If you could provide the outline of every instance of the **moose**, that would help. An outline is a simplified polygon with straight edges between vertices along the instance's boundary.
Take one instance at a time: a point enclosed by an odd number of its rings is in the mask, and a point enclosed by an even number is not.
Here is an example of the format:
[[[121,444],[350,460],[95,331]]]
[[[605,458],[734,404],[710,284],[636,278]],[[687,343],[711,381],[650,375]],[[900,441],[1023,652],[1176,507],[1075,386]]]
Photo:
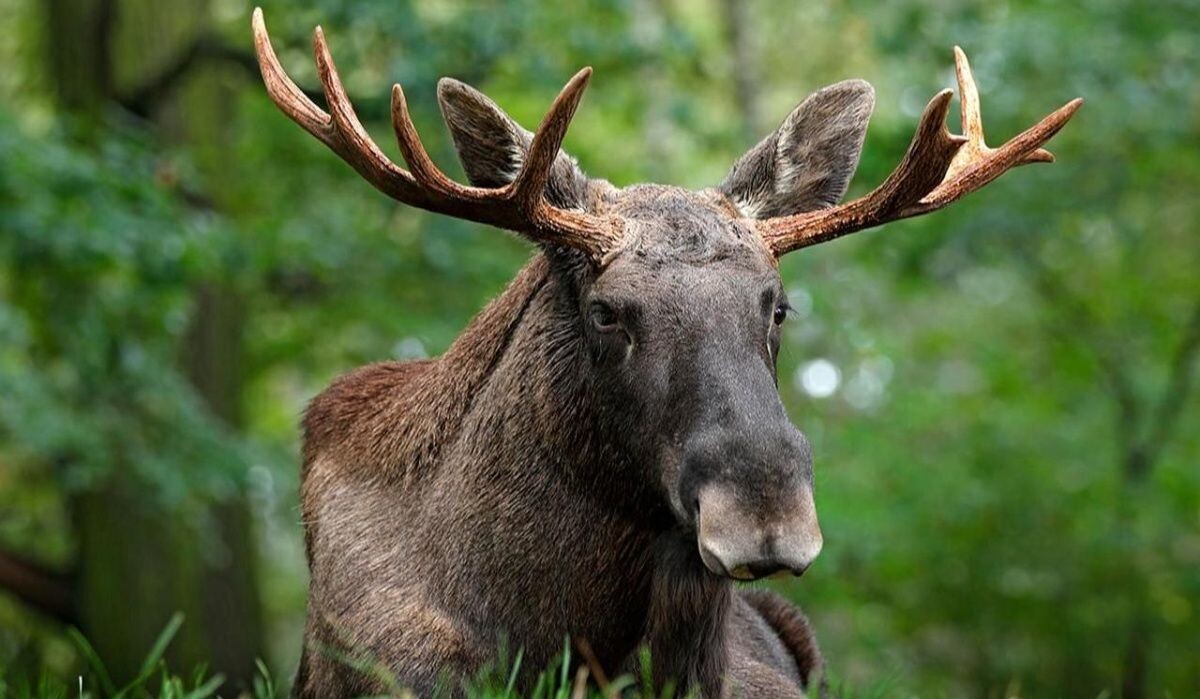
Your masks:
[[[925,108],[907,152],[886,181],[861,198],[838,205],[857,166],[875,96],[869,83],[851,79],[819,90],[800,104],[777,129],[739,159],[720,186],[699,191],[647,183],[623,188],[589,177],[559,148],[592,72],[585,68],[570,79],[532,135],[481,93],[451,78],[438,82],[437,100],[471,186],[451,180],[432,162],[415,130],[401,86],[393,87],[391,117],[406,169],[394,164],[367,134],[347,98],[320,27],[315,30],[315,58],[327,108],[321,109],[285,74],[257,9],[252,30],[266,90],[282,112],[337,154],[377,189],[403,204],[515,232],[539,246],[535,256],[439,358],[365,366],[337,379],[307,407],[303,420],[302,512],[311,578],[304,648],[294,691],[300,696],[325,697],[380,693],[385,680],[344,657],[364,657],[419,695],[456,691],[505,647],[524,650],[519,682],[526,683],[560,652],[567,638],[589,649],[588,662],[610,673],[630,669],[641,647],[648,647],[654,680],[705,696],[793,697],[818,688],[822,659],[802,612],[768,590],[736,588],[734,582],[806,571],[823,546],[813,499],[813,455],[805,436],[790,422],[777,390],[776,360],[789,307],[777,262],[789,252],[888,222],[935,211],[986,185],[1016,165],[1054,160],[1041,146],[1064,126],[1082,103],[1074,99],[997,149],[985,145],[977,91],[965,54],[955,48],[963,135],[951,135],[945,124],[953,91],[938,92]]]

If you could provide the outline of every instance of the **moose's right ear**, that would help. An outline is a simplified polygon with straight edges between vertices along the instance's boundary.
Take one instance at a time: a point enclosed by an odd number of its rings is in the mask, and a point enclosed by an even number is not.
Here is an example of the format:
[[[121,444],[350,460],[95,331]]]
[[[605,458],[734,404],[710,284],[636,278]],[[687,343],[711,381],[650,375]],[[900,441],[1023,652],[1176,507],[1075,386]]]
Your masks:
[[[438,99],[444,120],[449,129],[461,163],[472,185],[489,188],[501,187],[513,181],[519,172],[532,142],[532,135],[512,119],[490,98],[462,82],[444,77],[438,84]],[[546,190],[546,198],[552,205],[564,208],[583,208],[588,179],[569,155],[560,151],[552,167]]]
[[[736,163],[719,188],[745,217],[759,219],[790,215],[832,206],[844,195],[859,160],[868,122],[874,106],[874,89],[863,80],[847,80],[824,88],[811,95],[789,115],[778,129],[748,152]]]

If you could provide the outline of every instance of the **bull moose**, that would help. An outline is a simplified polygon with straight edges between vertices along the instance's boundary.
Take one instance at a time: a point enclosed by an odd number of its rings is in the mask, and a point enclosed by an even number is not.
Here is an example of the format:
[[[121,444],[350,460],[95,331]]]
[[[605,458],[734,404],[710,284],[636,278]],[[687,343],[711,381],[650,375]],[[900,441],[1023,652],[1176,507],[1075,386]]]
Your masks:
[[[400,85],[393,87],[391,115],[407,170],[391,162],[366,133],[348,100],[319,27],[315,33],[315,57],[328,111],[319,107],[284,73],[257,9],[252,28],[267,93],[284,113],[336,153],[382,193],[411,206],[512,231],[539,245],[537,254],[438,359],[372,364],[341,377],[310,403],[303,420],[302,509],[311,579],[304,651],[294,691],[311,698],[378,693],[381,679],[345,662],[336,651],[367,656],[419,695],[451,690],[494,658],[502,642],[524,651],[523,682],[561,651],[565,637],[587,645],[593,662],[609,672],[623,671],[641,646],[648,646],[655,679],[707,696],[798,696],[813,684],[822,660],[802,612],[769,591],[736,588],[733,581],[804,572],[821,550],[809,443],[786,415],[777,390],[776,357],[789,307],[776,262],[788,252],[883,223],[938,210],[1022,164],[1054,159],[1042,146],[1082,104],[1074,99],[996,150],[984,144],[977,92],[965,54],[955,48],[964,135],[951,135],[944,125],[953,92],[945,89],[928,102],[904,159],[882,184],[862,198],[839,206],[859,158],[875,95],[869,83],[852,79],[821,89],[798,106],[775,131],[742,157],[718,187],[697,191],[647,183],[622,188],[587,176],[559,147],[592,72],[584,68],[568,82],[533,135],[481,93],[453,79],[438,82],[438,101],[471,186],[452,181],[432,162],[414,129]]]

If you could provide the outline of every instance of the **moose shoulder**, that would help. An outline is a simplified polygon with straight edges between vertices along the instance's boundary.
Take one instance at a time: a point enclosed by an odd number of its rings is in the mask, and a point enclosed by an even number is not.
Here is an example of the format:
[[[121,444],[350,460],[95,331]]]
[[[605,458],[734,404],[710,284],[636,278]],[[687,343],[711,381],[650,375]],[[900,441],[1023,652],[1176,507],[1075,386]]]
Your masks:
[[[532,135],[476,90],[449,79],[439,83],[439,102],[472,187],[455,183],[432,163],[416,135],[399,85],[393,90],[393,122],[408,170],[393,164],[369,138],[348,102],[319,29],[315,54],[329,112],[315,105],[282,71],[257,10],[254,39],[268,92],[279,107],[384,193],[412,206],[512,230],[540,244],[539,253],[438,359],[373,365],[342,377],[311,403],[304,420],[303,513],[311,578],[305,648],[295,691],[314,698],[376,693],[387,686],[382,677],[343,660],[357,656],[422,695],[458,684],[494,658],[502,644],[524,649],[523,682],[561,650],[564,637],[586,642],[600,667],[611,674],[628,668],[639,645],[648,644],[656,682],[672,680],[705,696],[796,696],[811,685],[822,661],[803,614],[777,596],[732,585],[776,573],[803,574],[823,542],[813,500],[811,450],[784,411],[776,387],[775,363],[788,304],[776,266],[779,255],[822,240],[942,207],[1019,164],[1050,158],[1040,147],[1079,106],[1074,101],[997,150],[983,145],[977,99],[964,55],[957,53],[966,137],[950,136],[944,126],[949,90],[930,102],[904,161],[882,185],[864,198],[837,207],[856,166],[874,97],[866,82],[846,81],[817,92],[736,164],[721,186],[698,192],[660,185],[615,186],[586,176],[559,147],[591,72],[582,70],[568,84]]]

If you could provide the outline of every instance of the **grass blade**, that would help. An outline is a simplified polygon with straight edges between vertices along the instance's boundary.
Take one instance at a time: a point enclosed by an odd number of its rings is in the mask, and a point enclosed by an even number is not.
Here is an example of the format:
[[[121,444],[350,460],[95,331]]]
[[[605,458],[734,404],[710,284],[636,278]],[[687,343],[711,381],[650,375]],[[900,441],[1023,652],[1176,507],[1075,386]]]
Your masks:
[[[562,657],[562,664],[560,669],[559,686],[560,692],[564,690],[569,691],[568,677],[569,671],[570,646],[569,639],[564,641],[564,651]]]
[[[507,699],[512,696],[523,659],[523,647],[517,653],[504,692],[504,697]]]
[[[148,677],[165,654],[167,648],[178,632],[184,621],[184,615],[180,612],[176,612],[169,621],[157,638],[150,651],[144,660],[139,675]]]
[[[94,648],[82,633],[74,627],[70,627],[67,631],[68,635],[77,646],[94,674],[102,692],[107,696],[115,696],[117,691],[106,668]]]
[[[206,682],[196,687],[192,690],[184,695],[184,699],[207,699],[216,695],[218,691],[224,682],[224,677],[217,673]]]

